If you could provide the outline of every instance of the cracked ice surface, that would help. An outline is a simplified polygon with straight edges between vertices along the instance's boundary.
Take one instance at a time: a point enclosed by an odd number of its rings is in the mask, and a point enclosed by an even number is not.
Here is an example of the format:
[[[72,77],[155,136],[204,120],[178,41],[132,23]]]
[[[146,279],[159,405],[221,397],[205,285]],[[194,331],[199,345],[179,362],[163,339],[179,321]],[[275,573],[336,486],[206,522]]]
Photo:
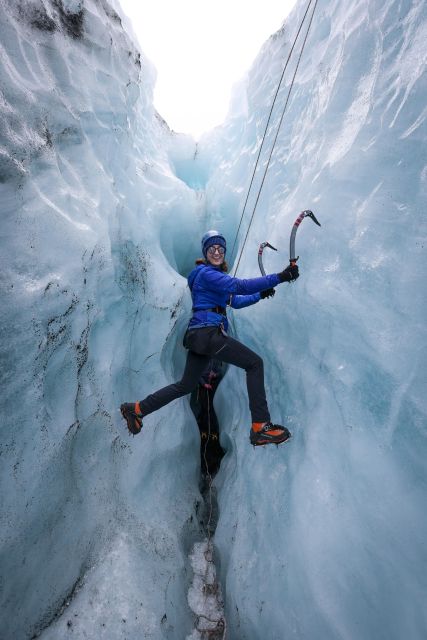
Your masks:
[[[224,636],[224,612],[220,586],[217,580],[213,556],[213,549],[212,542],[207,539],[205,541],[194,544],[190,557],[191,565],[194,573],[193,580],[188,595],[189,606],[197,617],[196,628],[186,640],[222,640]]]
[[[187,596],[193,578],[188,554],[201,536],[197,523],[198,433],[186,399],[147,417],[141,437],[127,438],[117,408],[122,401],[138,399],[178,377],[184,357],[180,342],[191,305],[184,279],[199,251],[199,238],[205,229],[217,226],[233,241],[276,83],[305,5],[298,5],[283,28],[266,42],[247,77],[237,85],[227,121],[195,145],[190,138],[172,133],[151,106],[155,71],[125,32],[119,15],[106,0],[1,2],[0,190],[2,214],[1,260],[2,394],[1,454],[2,514],[0,545],[2,638],[91,638],[183,638],[196,631]],[[278,271],[286,263],[290,228],[299,210],[309,207],[318,215],[322,229],[305,220],[296,237],[302,276],[294,286],[279,286],[275,298],[234,314],[235,334],[263,356],[272,419],[286,421],[293,432],[292,442],[276,450],[254,451],[248,445],[249,418],[243,373],[231,368],[215,399],[227,454],[215,481],[220,511],[215,538],[229,638],[236,640],[377,638],[422,640],[426,634],[425,602],[426,314],[425,208],[426,194],[426,4],[420,1],[320,2],[239,270],[240,277],[257,276],[256,252],[260,242],[268,240],[281,251],[265,257],[267,271]],[[242,230],[246,231],[253,196]]]

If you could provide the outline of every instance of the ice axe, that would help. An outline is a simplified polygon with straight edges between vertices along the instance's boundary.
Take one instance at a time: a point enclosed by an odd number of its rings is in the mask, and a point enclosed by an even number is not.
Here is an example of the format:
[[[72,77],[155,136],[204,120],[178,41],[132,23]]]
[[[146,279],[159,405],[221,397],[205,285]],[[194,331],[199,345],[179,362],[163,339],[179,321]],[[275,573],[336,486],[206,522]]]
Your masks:
[[[261,273],[264,277],[266,274],[265,269],[264,269],[262,257],[265,246],[273,250],[277,251],[278,250],[274,247],[268,242],[264,242],[260,244],[258,252],[258,262]]]
[[[295,239],[298,228],[301,223],[305,217],[310,217],[318,226],[322,226],[321,225],[311,210],[304,210],[298,217],[295,221],[291,231],[290,242],[290,257],[289,261],[291,266],[295,266],[300,256],[296,256],[295,249]],[[260,270],[262,275],[265,276],[266,274],[263,264],[263,253],[265,246],[273,250],[277,251],[278,250],[268,242],[264,242],[260,244],[258,252],[258,262]]]
[[[321,225],[311,210],[304,210],[296,219],[292,228],[290,239],[290,256],[289,261],[291,266],[295,266],[299,258],[299,256],[296,257],[295,246],[295,239],[298,228],[301,223],[305,217],[310,217],[318,226],[322,226]]]

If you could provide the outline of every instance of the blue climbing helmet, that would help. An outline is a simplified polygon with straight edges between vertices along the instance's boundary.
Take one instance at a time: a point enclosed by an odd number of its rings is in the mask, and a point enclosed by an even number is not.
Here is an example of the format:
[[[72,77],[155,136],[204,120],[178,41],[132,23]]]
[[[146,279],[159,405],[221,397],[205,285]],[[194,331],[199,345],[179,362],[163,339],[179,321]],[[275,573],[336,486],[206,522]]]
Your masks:
[[[203,255],[206,259],[207,255],[207,251],[210,246],[215,245],[221,245],[226,251],[226,241],[223,235],[216,230],[210,230],[203,235],[201,242],[201,247]]]

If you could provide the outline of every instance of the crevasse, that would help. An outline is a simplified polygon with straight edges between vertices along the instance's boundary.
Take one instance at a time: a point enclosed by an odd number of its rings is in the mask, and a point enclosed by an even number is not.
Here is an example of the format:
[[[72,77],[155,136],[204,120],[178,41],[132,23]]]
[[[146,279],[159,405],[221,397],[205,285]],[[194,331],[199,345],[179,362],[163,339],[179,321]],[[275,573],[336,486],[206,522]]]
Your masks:
[[[151,103],[156,71],[135,44],[118,5],[102,0],[41,0],[16,3],[2,0],[0,133],[2,392],[1,453],[0,614],[1,638],[184,638],[196,632],[188,594],[194,578],[189,553],[202,539],[198,431],[186,398],[148,417],[138,438],[128,438],[117,410],[121,402],[139,399],[180,375],[185,355],[181,343],[191,306],[185,278],[199,252],[199,237],[208,228],[219,227],[232,244],[278,77],[306,5],[299,3],[281,30],[267,41],[235,92],[226,122],[197,142],[171,131]],[[425,216],[426,184],[426,5],[422,1],[320,1],[239,269],[239,277],[257,276],[256,251],[265,239],[280,250],[265,257],[267,271],[276,272],[287,263],[290,226],[301,209],[313,208],[323,228],[304,223],[296,236],[301,276],[294,286],[281,285],[274,298],[233,315],[234,334],[263,356],[272,418],[288,423],[294,437],[286,447],[252,451],[248,441],[249,416],[243,373],[230,367],[216,397],[226,455],[215,483],[220,514],[213,542],[227,619],[227,639],[238,640],[400,638],[422,639],[426,634],[425,470],[426,442]],[[272,140],[290,79],[287,75],[267,142]],[[250,219],[246,215],[238,243],[239,251]]]

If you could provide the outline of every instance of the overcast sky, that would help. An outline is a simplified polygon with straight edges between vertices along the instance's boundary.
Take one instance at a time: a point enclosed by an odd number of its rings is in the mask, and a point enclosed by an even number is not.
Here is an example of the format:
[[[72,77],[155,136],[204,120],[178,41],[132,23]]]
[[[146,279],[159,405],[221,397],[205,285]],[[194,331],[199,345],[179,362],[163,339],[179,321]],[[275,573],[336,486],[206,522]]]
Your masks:
[[[189,133],[198,138],[202,132],[207,131],[223,121],[227,113],[232,85],[244,75],[266,39],[279,28],[295,3],[295,0],[260,0],[256,2],[244,0],[119,0],[124,11],[130,19],[143,51],[153,63],[158,73],[153,103],[174,131]]]

